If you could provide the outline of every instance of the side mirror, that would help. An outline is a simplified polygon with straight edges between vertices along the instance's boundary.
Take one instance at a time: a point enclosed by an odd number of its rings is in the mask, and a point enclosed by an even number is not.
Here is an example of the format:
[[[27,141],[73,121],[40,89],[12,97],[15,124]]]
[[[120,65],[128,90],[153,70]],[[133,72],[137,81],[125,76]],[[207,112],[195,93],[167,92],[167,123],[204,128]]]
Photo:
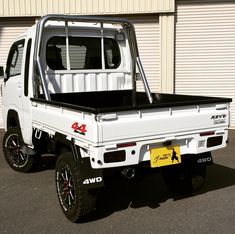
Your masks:
[[[0,68],[0,77],[4,77],[4,69],[1,65]]]

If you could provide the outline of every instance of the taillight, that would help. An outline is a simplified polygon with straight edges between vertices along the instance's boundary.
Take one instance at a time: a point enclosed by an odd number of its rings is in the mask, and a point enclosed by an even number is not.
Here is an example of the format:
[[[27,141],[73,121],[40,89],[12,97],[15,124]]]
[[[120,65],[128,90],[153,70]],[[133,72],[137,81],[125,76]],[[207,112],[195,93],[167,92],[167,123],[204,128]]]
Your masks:
[[[214,136],[216,137],[212,137],[208,138],[207,142],[207,146],[208,148],[211,147],[217,146],[222,144],[223,140],[223,137],[221,136]]]
[[[126,160],[126,154],[125,150],[119,150],[121,151],[107,152],[104,154],[104,162],[107,163],[111,163],[122,162]]]
[[[214,135],[216,133],[213,131],[207,131],[209,132],[204,132],[200,133],[200,136],[207,136]]]
[[[121,148],[128,147],[136,146],[136,142],[131,142],[127,143],[123,143],[117,144],[117,148]]]

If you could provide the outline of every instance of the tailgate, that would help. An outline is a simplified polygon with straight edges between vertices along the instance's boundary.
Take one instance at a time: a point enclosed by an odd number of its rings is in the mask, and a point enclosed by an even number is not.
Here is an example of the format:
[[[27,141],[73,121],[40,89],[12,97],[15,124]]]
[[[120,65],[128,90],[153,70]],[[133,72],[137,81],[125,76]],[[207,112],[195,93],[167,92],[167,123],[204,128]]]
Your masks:
[[[100,126],[102,142],[104,144],[114,142],[119,142],[129,140],[136,140],[134,141],[142,140],[155,139],[164,136],[168,136],[172,137],[184,134],[206,130],[211,129],[223,128],[225,129],[229,127],[229,104],[225,103],[223,104],[206,104],[198,106],[195,105],[191,106],[181,106],[170,108],[160,108],[134,111],[130,111],[99,115]]]

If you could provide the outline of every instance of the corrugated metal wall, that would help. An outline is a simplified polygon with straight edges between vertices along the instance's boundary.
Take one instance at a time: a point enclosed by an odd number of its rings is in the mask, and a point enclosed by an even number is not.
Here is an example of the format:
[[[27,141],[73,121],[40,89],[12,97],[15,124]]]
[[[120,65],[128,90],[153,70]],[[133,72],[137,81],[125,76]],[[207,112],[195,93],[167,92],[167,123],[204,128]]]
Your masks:
[[[159,80],[159,19],[158,15],[153,15],[155,16],[143,17],[129,17],[129,20],[134,23],[135,28],[137,37],[137,41],[140,55],[146,75],[148,81],[151,89],[151,91],[159,92],[159,85],[160,81]],[[143,90],[143,88],[142,81],[138,81],[138,86],[139,90]]]
[[[35,22],[34,18],[16,18],[18,19],[12,18],[0,18],[0,54],[1,52],[0,61],[0,66],[2,66],[6,64],[6,61],[9,49],[13,41],[15,41],[16,38],[24,32],[31,26],[35,23]]]
[[[186,94],[215,96],[228,97],[235,99],[235,1],[201,0],[186,0],[184,1],[177,1],[176,37],[175,78],[175,92]],[[235,128],[235,102],[233,102],[231,106],[231,122],[232,128]]]
[[[51,13],[72,14],[118,14],[149,13],[170,12],[174,12],[175,8],[174,7],[175,0],[0,0],[0,16],[39,16],[45,14]]]

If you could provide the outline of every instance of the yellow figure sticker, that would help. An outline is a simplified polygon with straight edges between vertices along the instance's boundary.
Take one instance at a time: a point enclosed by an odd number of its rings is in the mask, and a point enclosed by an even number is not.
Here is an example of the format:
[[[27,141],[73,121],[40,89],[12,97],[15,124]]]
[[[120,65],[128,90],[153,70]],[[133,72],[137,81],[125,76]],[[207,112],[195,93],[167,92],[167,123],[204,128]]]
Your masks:
[[[173,165],[181,163],[180,149],[179,145],[176,145],[172,146],[162,147],[150,149],[150,158],[151,166],[152,168],[157,167],[159,167]]]

